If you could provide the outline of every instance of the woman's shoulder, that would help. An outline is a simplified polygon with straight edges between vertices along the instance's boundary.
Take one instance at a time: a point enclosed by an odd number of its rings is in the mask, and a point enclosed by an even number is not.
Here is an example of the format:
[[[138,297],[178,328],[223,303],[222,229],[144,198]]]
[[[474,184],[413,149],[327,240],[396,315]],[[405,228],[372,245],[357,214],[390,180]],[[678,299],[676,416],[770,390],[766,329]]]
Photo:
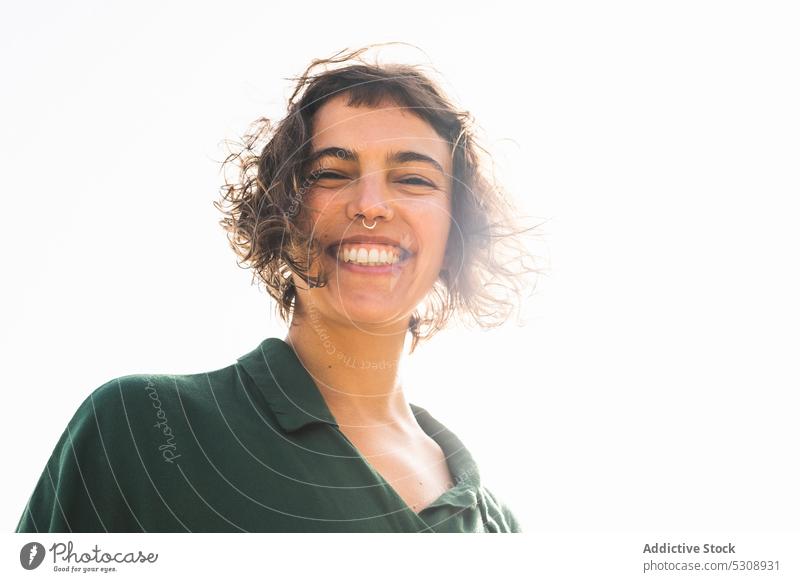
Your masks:
[[[179,464],[185,461],[201,442],[206,445],[221,428],[212,420],[220,416],[219,411],[231,409],[231,383],[238,377],[232,365],[212,371],[192,374],[131,374],[113,377],[90,391],[74,411],[50,454],[18,525],[17,531],[143,531],[145,523],[138,521],[146,517],[155,528],[170,531],[174,524],[160,522],[158,516],[149,514],[149,506],[158,503],[162,492],[171,490]]]
[[[236,392],[235,388],[238,377],[235,364],[210,371],[184,374],[149,373],[135,373],[113,377],[88,392],[74,411],[67,424],[59,444],[68,439],[83,440],[88,444],[100,444],[97,435],[102,434],[107,440],[119,435],[130,437],[132,433],[163,421],[166,416],[183,417],[190,413],[194,416],[211,413],[228,403]]]
[[[180,374],[158,373],[134,373],[111,378],[88,393],[81,405],[82,408],[119,408],[123,410],[152,407],[154,401],[190,404],[207,403],[213,400],[213,396],[226,397],[241,382],[234,363],[223,367],[209,371]]]

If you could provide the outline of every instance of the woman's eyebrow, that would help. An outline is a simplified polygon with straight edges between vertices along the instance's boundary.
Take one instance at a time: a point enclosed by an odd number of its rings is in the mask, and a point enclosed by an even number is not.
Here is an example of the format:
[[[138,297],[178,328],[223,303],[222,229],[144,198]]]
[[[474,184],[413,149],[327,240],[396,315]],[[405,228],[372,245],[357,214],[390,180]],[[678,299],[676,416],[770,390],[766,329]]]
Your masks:
[[[386,162],[399,164],[411,162],[421,162],[430,164],[441,173],[445,174],[444,170],[441,164],[431,157],[420,152],[409,150],[401,151],[388,151],[386,157]],[[309,165],[314,163],[320,159],[326,157],[335,157],[340,160],[358,162],[358,154],[354,151],[347,148],[336,146],[331,146],[312,152],[307,161]]]

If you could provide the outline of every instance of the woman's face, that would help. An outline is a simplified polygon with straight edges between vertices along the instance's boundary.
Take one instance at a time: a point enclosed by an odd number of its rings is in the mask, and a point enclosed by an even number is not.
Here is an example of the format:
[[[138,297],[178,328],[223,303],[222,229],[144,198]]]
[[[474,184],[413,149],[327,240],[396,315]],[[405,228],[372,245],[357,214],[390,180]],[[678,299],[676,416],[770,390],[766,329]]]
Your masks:
[[[322,259],[313,266],[311,273],[323,268],[328,276],[328,286],[309,289],[295,276],[301,310],[316,318],[320,313],[327,319],[376,331],[405,329],[408,318],[432,287],[443,265],[451,220],[451,159],[448,145],[427,122],[391,102],[384,102],[378,107],[347,107],[344,94],[328,100],[317,112],[313,121],[312,161],[307,173],[318,176],[305,195],[304,206],[314,238],[326,249]]]

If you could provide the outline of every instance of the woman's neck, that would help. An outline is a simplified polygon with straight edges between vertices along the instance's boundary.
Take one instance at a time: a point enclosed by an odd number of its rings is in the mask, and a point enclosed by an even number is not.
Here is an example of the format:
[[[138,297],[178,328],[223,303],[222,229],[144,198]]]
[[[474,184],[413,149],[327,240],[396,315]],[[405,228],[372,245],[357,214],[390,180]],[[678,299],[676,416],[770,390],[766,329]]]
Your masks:
[[[292,348],[313,379],[340,427],[356,431],[372,429],[390,430],[411,433],[417,431],[417,424],[405,398],[400,380],[399,369],[406,333],[405,327],[394,331],[371,332],[352,325],[342,326],[326,320],[317,312],[312,316],[295,314],[285,340]]]

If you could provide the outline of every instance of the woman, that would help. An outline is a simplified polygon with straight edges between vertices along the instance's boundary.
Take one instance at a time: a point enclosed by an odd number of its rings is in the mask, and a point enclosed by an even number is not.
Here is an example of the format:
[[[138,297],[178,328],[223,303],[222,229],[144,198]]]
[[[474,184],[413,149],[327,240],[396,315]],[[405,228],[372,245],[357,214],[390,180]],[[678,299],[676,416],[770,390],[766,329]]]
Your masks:
[[[224,162],[237,168],[237,178],[224,187],[223,224],[238,255],[265,285],[290,329],[284,339],[270,337],[225,369],[181,375],[129,375],[111,380],[88,395],[63,433],[22,515],[17,531],[306,532],[514,532],[522,530],[513,513],[482,484],[477,464],[458,438],[424,409],[406,401],[397,368],[408,333],[412,348],[435,333],[455,314],[470,315],[483,327],[506,321],[526,272],[525,252],[512,231],[512,207],[484,177],[467,113],[458,111],[430,78],[411,66],[370,64],[359,59],[365,49],[314,62],[297,81],[286,118],[276,125],[262,118],[241,149]]]

